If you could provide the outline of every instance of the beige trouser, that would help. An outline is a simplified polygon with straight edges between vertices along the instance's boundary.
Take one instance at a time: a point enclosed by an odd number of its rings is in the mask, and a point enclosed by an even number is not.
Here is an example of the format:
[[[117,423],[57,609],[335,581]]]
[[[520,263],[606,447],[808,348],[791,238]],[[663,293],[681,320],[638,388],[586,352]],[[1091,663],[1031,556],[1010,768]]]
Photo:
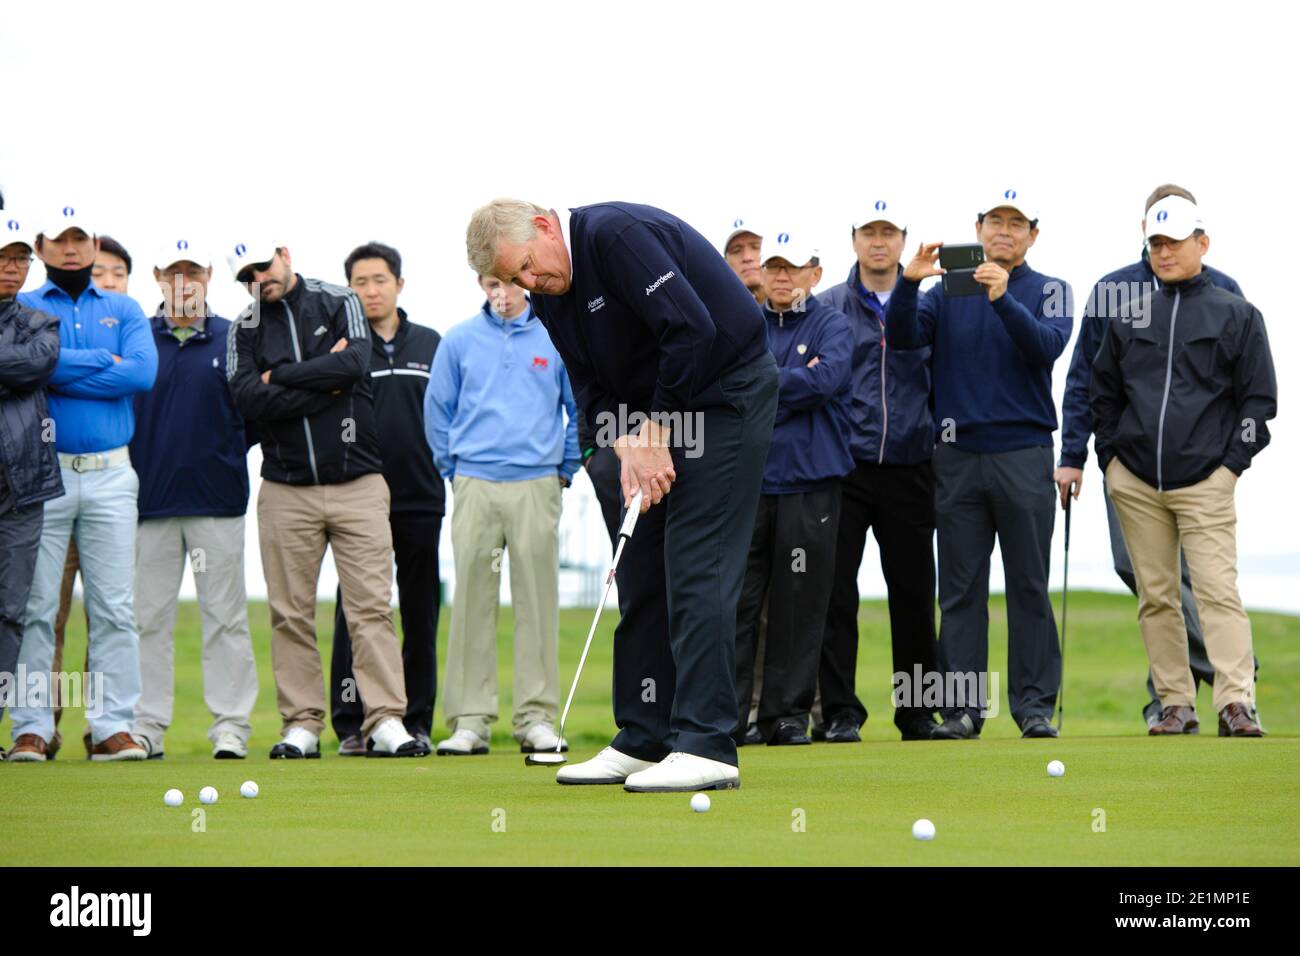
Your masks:
[[[1216,713],[1231,703],[1254,704],[1253,661],[1251,625],[1242,605],[1237,586],[1234,491],[1237,477],[1223,466],[1202,481],[1188,487],[1161,492],[1134,475],[1116,457],[1105,472],[1107,489],[1116,509],[1139,589],[1139,621],[1157,695],[1163,707],[1195,705],[1195,686],[1189,663],[1187,638],[1181,604],[1180,544],[1186,557],[1209,660],[1214,667],[1213,702]]]
[[[244,570],[245,518],[241,517],[192,516],[141,520],[137,527],[135,593],[134,607],[140,639],[141,695],[135,709],[133,735],[147,739],[154,753],[164,751],[164,734],[172,722],[175,678],[173,661],[178,597],[187,557],[192,564],[201,619],[203,696],[214,719],[207,737],[215,744],[220,733],[232,732],[246,745],[251,734],[250,718],[258,690],[256,667],[248,623]]]
[[[486,740],[498,713],[497,686],[497,631],[502,553],[508,549],[512,600],[515,617],[513,688],[513,734],[520,742],[533,724],[557,722],[559,703],[558,643],[558,527],[561,508],[561,487],[557,476],[506,483],[456,475],[453,481],[452,541],[455,565],[455,581],[443,702],[445,720],[455,730],[467,728]]]
[[[333,552],[353,647],[353,672],[366,709],[361,732],[368,737],[381,721],[391,717],[402,720],[406,707],[403,666],[391,608],[393,552],[389,520],[390,494],[382,475],[372,474],[349,482],[329,485],[297,486],[263,480],[258,498],[259,537],[272,623],[272,662],[283,732],[297,725],[318,736],[323,732],[327,705],[321,660],[315,634],[316,589],[327,543]]]

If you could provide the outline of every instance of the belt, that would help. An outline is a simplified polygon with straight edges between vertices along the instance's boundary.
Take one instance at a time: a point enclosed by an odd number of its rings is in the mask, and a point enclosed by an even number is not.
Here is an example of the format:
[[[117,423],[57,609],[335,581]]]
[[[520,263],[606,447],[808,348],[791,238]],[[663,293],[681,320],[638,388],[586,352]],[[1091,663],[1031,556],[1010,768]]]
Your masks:
[[[75,455],[62,453],[58,455],[60,466],[80,473],[111,468],[126,464],[130,461],[128,446],[122,446],[118,448],[96,453],[79,454]]]

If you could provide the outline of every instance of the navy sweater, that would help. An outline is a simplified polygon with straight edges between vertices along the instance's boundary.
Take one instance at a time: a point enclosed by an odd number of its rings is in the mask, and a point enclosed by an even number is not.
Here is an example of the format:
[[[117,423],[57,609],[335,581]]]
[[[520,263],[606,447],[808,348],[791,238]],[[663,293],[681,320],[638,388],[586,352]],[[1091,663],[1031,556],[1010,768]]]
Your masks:
[[[885,317],[888,346],[906,348],[932,347],[935,426],[940,439],[969,452],[995,453],[1051,445],[1057,419],[1051,392],[1051,366],[1064,349],[1072,328],[1072,293],[1066,281],[1042,275],[1023,263],[1012,270],[1006,292],[991,304],[985,294],[947,298],[938,283],[918,299],[919,284],[901,278],[890,299]]]
[[[132,464],[139,476],[139,519],[192,516],[233,517],[244,515],[250,492],[246,456],[249,443],[243,418],[237,410],[226,379],[228,320],[214,315],[206,316],[204,329],[180,343],[159,313],[150,322],[158,357],[158,372],[153,388],[134,397],[135,432],[129,446]]]
[[[787,494],[811,491],[827,481],[845,476],[854,468],[850,447],[854,338],[847,316],[810,294],[805,310],[779,313],[765,307],[768,343],[778,365],[779,387],[778,407],[761,490],[763,494]],[[806,364],[816,356],[820,362],[811,369]]]
[[[604,420],[618,423],[620,433],[626,430],[623,419],[632,413],[680,412],[724,373],[758,359],[768,347],[760,308],[711,243],[690,225],[663,210],[640,204],[610,202],[571,209],[570,229],[572,284],[563,296],[533,295],[533,306],[565,362],[578,404],[592,428],[600,429]]]

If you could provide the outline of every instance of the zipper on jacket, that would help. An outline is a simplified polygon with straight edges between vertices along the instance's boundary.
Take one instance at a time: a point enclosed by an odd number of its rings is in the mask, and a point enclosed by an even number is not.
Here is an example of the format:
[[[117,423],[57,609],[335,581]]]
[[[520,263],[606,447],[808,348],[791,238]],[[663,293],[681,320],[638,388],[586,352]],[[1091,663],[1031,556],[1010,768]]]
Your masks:
[[[314,484],[320,484],[309,418],[304,416],[303,421],[310,467]],[[296,328],[294,315],[290,306],[285,302],[285,308],[295,355],[295,360],[299,362],[303,360],[298,334]]]
[[[883,320],[878,320],[880,324],[881,336],[881,375],[882,427],[878,464],[883,464],[888,428],[888,408],[886,394],[887,340]]]
[[[1171,388],[1173,353],[1174,355],[1176,321],[1180,302],[1181,290],[1175,291],[1175,297],[1171,320],[1165,384],[1158,426],[1156,471],[1157,475],[1157,490],[1163,492],[1163,473],[1162,468],[1163,446],[1163,435],[1166,412]]]

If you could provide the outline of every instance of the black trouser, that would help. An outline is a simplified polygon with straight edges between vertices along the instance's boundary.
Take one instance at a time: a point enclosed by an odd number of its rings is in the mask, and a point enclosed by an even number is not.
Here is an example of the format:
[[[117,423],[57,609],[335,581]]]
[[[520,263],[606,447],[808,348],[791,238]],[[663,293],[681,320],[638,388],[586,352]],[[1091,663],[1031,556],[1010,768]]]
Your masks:
[[[1208,658],[1192,588],[1189,567],[1180,550],[1182,599],[1182,607],[1189,647],[1189,663],[1195,685],[1198,689],[1201,682],[1213,686],[1215,671]],[[1116,512],[1103,483],[1103,490],[1107,511],[1114,568],[1117,574],[1135,597],[1138,593],[1135,574],[1123,537]],[[1159,717],[1161,705],[1149,670],[1147,685],[1149,701],[1144,708],[1144,715]],[[1258,671],[1258,657],[1254,661],[1256,675]]]
[[[7,511],[0,518],[0,675],[11,675],[3,682],[17,693],[18,685],[16,674],[26,620],[26,610],[32,585],[43,526],[44,505],[37,504]],[[9,702],[0,695],[0,719]]]
[[[618,532],[620,527],[623,497],[621,487],[621,462],[612,447],[598,447],[585,464],[588,476],[593,486],[611,542],[611,547],[616,546]]]
[[[944,713],[950,717],[966,711],[979,729],[983,724],[981,710],[997,704],[986,699],[995,690],[988,669],[988,584],[991,554],[996,536],[1002,552],[1008,620],[1008,694],[1013,718],[1021,726],[1029,716],[1052,716],[1060,684],[1061,660],[1054,614],[1047,588],[1056,501],[1051,445],[1000,453],[970,453],[940,442],[934,456],[936,520],[939,558],[940,656],[946,674]]]
[[[736,612],[776,408],[777,378],[774,358],[766,351],[759,359],[718,379],[698,393],[686,413],[702,415],[700,456],[687,458],[682,449],[672,449],[677,479],[664,501],[641,515],[621,559],[617,577],[621,618],[614,632],[613,704],[618,733],[611,745],[618,751],[643,760],[658,761],[675,750],[736,765],[736,749],[731,734],[736,721],[735,664]]]
[[[860,727],[869,714],[854,692],[859,639],[858,618],[860,597],[857,580],[869,529],[873,530],[888,591],[893,671],[913,676],[918,666],[924,674],[938,672],[935,620],[934,512],[934,475],[930,461],[904,467],[857,462],[855,470],[843,480],[834,580],[823,640],[819,677],[824,723],[848,714]],[[934,718],[932,711],[905,702],[895,708],[894,723],[901,728]]]
[[[781,721],[794,721],[805,731],[816,692],[821,646],[832,582],[841,497],[840,481],[834,480],[811,492],[760,496],[739,605],[736,626],[737,701],[738,719],[733,735],[738,741],[746,732],[751,708],[761,611],[768,600],[768,630],[757,724],[761,734],[769,740]]]
[[[438,565],[438,545],[443,515],[416,513],[394,514],[390,519],[396,566],[396,575],[403,639],[402,653],[407,703],[404,725],[409,733],[431,735],[436,694],[436,643],[441,592]],[[352,648],[339,593],[337,597],[331,668],[331,724],[339,740],[361,733],[364,709],[352,671]]]

